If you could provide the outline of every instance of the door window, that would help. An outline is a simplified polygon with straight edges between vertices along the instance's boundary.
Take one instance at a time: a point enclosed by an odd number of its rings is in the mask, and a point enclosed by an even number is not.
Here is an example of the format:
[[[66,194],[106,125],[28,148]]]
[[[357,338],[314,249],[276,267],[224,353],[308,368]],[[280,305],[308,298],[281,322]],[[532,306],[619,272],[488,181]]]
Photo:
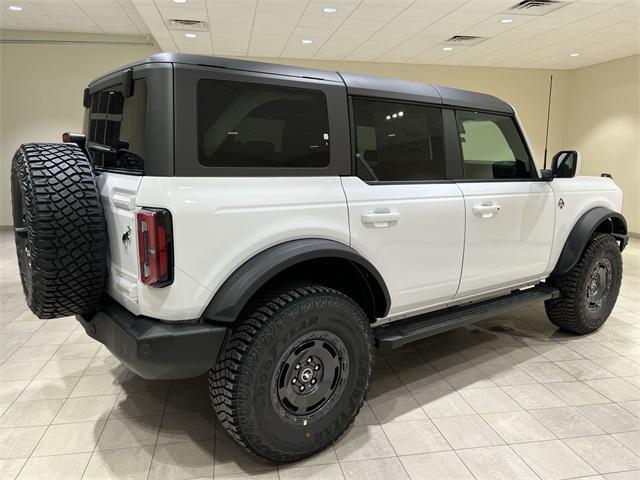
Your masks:
[[[525,179],[532,178],[531,160],[526,148],[512,118],[507,116],[459,110],[456,114],[464,166],[464,178],[484,180],[497,179]]]
[[[353,102],[357,155],[357,175],[364,180],[381,181],[412,181],[441,180],[445,178],[442,114],[439,108],[354,97]]]
[[[329,166],[330,152],[328,116],[326,98],[322,92],[311,90],[213,80],[201,80],[197,87],[197,117],[198,157],[201,164],[208,167],[320,168]]]

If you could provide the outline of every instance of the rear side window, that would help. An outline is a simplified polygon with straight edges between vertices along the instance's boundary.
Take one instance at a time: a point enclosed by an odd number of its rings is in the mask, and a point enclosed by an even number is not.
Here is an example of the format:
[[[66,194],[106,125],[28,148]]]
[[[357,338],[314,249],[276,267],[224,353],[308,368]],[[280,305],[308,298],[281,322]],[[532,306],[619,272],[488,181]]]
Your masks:
[[[412,181],[441,180],[445,178],[445,164],[444,155],[442,114],[440,108],[360,98],[353,98],[353,105],[357,153],[357,175],[364,180],[383,181]]]
[[[134,84],[134,94],[130,97],[124,97],[120,86],[115,87],[91,94],[91,105],[89,111],[89,119],[87,136],[94,165],[99,168],[140,173],[144,172],[144,163],[146,144],[147,85],[145,80],[137,80]]]
[[[328,166],[330,160],[329,127],[326,98],[322,92],[311,90],[213,80],[199,80],[197,88],[197,130],[199,163],[206,167],[261,168],[320,168]]]
[[[456,114],[464,166],[464,179],[488,180],[495,179],[531,179],[531,160],[526,148],[512,118],[507,116],[459,110]]]

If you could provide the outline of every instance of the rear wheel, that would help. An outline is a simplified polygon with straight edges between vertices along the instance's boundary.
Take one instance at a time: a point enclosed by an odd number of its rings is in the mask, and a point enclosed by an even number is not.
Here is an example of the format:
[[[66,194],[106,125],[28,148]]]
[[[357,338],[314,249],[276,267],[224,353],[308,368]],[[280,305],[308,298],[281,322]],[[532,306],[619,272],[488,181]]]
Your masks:
[[[582,256],[573,268],[564,274],[550,278],[549,282],[559,288],[561,294],[559,298],[546,301],[545,306],[548,317],[553,324],[565,330],[579,334],[586,334],[594,331],[601,327],[608,318],[615,304],[621,285],[623,265],[620,249],[616,241],[612,236],[607,234],[597,233],[589,241]]]
[[[13,158],[11,173],[12,206],[16,248],[22,285],[28,306],[39,318],[50,318],[87,313],[95,308],[102,293],[106,276],[107,232],[92,166],[80,148],[73,144],[27,144],[20,147]]]
[[[371,329],[366,315],[355,302],[338,291],[317,285],[305,285],[295,287],[275,289],[255,299],[234,328],[221,357],[210,373],[210,391],[213,404],[219,419],[230,435],[249,452],[263,460],[278,463],[300,460],[325,448],[335,441],[351,424],[362,405],[371,375],[374,351]]]

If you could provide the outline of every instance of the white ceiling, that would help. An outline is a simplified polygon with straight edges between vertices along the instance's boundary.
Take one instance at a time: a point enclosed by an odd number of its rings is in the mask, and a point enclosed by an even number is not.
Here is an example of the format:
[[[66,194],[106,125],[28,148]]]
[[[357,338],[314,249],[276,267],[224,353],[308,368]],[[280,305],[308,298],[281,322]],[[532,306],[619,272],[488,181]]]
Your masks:
[[[184,4],[171,0],[1,0],[0,27],[10,29],[73,31],[121,34],[145,34],[150,32],[163,50],[218,55],[415,63],[428,64],[571,69],[640,53],[640,0],[567,0],[565,5],[544,15],[521,14],[508,10],[520,0],[188,0]],[[196,38],[186,38],[184,30],[168,28],[168,19],[200,20],[208,23],[208,31],[196,32]],[[443,45],[453,34],[486,37],[484,41],[472,46],[456,46],[450,51],[443,51]],[[9,4],[24,7],[22,12],[9,11]],[[337,12],[329,14],[323,12],[324,7],[335,7]],[[513,23],[500,23],[506,18],[513,19]]]
[[[110,34],[129,35],[147,35],[149,31],[144,21],[130,0],[0,0],[0,29],[6,29]],[[16,6],[23,9],[18,12],[10,10],[9,6]]]

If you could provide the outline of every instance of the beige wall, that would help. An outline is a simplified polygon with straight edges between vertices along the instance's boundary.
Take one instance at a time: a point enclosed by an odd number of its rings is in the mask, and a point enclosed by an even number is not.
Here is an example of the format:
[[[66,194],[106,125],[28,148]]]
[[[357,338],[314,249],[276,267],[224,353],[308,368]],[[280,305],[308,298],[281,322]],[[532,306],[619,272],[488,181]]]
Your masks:
[[[39,44],[22,45],[0,43],[0,225],[12,224],[10,198],[10,165],[15,150],[23,142],[60,142],[62,133],[66,131],[81,131],[83,118],[82,93],[88,82],[102,73],[122,65],[147,56],[157,51],[154,47],[146,45],[80,45]],[[124,37],[75,36],[47,34],[24,35],[30,37],[72,39],[76,38],[127,42],[134,39]],[[0,32],[1,38],[16,38],[19,34],[4,35]],[[135,42],[142,41],[136,37]]]
[[[569,75],[570,87],[567,98],[566,132],[563,143],[566,148],[578,148],[582,155],[582,173],[586,175],[599,175],[604,172],[611,173],[615,181],[622,189],[625,195],[623,210],[631,232],[640,233],[640,56],[635,56],[571,71]]]
[[[630,168],[635,168],[636,186],[638,173],[638,60],[628,59],[574,71],[561,71],[390,64],[378,63],[265,59],[258,60],[342,70],[445,85],[493,94],[511,103],[516,109],[525,127],[537,159],[540,163],[543,157],[549,77],[554,74],[554,83],[549,148],[549,157],[562,147],[576,147],[584,151],[584,172],[598,174],[602,171],[611,171],[619,183],[623,181],[619,168],[611,168],[606,162],[622,165],[621,158],[629,158]],[[58,141],[61,132],[80,129],[82,116],[81,93],[86,83],[96,76],[110,69],[155,52],[152,46],[29,45],[0,44],[0,225],[10,224],[9,169],[12,154],[20,143],[31,141]],[[630,205],[635,187],[625,186],[627,198],[625,210],[635,231],[640,231],[637,215],[637,196],[635,211]],[[596,118],[585,103],[593,100],[595,87],[598,83],[600,115]],[[607,65],[615,65],[615,85],[603,90],[603,84],[607,86]],[[618,92],[622,85],[636,103],[624,101],[625,96]],[[611,138],[616,138],[615,153],[607,148]],[[580,134],[587,131],[598,133],[593,135]]]

